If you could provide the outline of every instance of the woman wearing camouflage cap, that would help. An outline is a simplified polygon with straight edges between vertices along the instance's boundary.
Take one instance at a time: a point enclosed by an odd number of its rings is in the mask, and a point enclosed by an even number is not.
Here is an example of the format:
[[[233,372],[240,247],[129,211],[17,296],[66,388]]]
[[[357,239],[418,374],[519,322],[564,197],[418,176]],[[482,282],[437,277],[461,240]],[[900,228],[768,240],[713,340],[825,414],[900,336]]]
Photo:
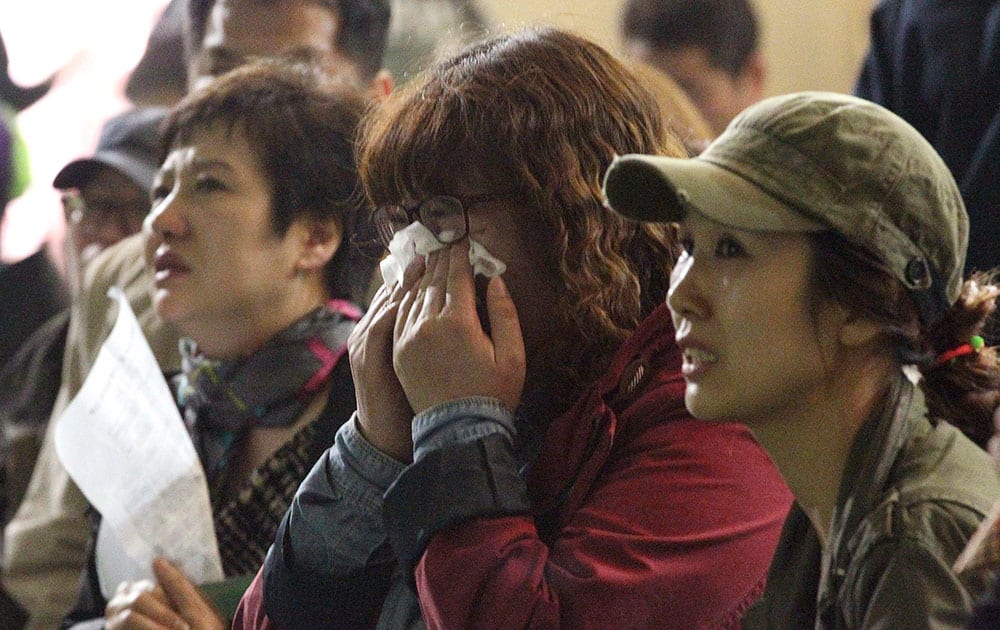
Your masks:
[[[981,445],[989,436],[1000,380],[997,354],[978,337],[1000,291],[985,274],[961,279],[967,241],[967,217],[953,177],[929,144],[910,125],[878,106],[849,96],[805,93],[772,98],[746,110],[700,157],[690,160],[626,155],[610,167],[604,183],[608,202],[615,210],[642,220],[678,222],[685,251],[673,272],[668,300],[684,355],[685,403],[694,416],[707,420],[744,419],[767,449],[797,498],[771,566],[766,594],[745,619],[747,627],[944,627],[961,624],[984,583],[977,575],[957,575],[951,565],[1000,492],[1000,484]]]

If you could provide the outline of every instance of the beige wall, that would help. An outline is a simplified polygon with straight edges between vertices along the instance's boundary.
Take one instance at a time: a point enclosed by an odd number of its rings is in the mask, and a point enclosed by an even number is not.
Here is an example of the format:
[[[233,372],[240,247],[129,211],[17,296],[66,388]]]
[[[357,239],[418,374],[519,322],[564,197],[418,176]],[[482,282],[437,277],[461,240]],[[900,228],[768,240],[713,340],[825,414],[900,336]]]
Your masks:
[[[769,93],[774,94],[809,89],[850,91],[867,43],[869,14],[874,0],[755,0],[761,23],[763,51],[770,67]],[[531,24],[555,24],[587,35],[613,49],[619,48],[618,16],[622,2],[602,0],[478,0],[483,9],[492,19],[509,27]]]

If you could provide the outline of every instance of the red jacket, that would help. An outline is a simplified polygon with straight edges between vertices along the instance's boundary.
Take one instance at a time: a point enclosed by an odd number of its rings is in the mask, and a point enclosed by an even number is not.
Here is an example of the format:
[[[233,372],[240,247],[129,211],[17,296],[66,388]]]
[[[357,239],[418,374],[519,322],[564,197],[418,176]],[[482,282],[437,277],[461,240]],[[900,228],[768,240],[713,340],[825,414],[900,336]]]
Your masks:
[[[759,596],[792,497],[765,453],[742,425],[694,421],[684,410],[680,358],[667,308],[661,307],[648,318],[622,349],[606,374],[565,414],[550,425],[537,460],[524,477],[533,514],[484,516],[451,524],[432,535],[414,571],[420,610],[430,628],[737,628],[744,611]],[[259,578],[245,597],[239,627],[269,627],[246,622],[261,619]]]

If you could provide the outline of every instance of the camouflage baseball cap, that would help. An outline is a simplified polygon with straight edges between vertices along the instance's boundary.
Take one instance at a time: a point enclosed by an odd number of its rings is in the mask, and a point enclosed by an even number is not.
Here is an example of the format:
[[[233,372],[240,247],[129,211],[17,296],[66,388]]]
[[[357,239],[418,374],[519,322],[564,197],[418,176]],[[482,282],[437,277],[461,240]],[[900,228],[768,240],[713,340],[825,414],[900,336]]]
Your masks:
[[[957,185],[947,166],[919,132],[890,111],[862,99],[835,93],[805,92],[769,98],[743,111],[700,156],[689,159],[636,155],[616,157],[604,177],[605,204],[621,214],[644,221],[675,222],[692,210],[723,224],[742,229],[762,231],[809,232],[833,230],[877,256],[912,294],[924,323],[935,322],[959,296],[968,237],[968,219]]]

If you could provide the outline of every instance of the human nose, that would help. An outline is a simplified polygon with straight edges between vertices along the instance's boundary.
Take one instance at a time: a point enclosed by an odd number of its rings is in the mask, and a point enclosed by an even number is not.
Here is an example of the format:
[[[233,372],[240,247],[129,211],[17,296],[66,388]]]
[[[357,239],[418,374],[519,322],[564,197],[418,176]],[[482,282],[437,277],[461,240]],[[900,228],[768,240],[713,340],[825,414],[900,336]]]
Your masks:
[[[154,203],[144,222],[144,230],[165,239],[180,236],[186,233],[188,227],[182,201],[177,198],[176,193],[172,191]]]
[[[678,261],[671,274],[670,285],[667,297],[667,305],[671,312],[676,325],[681,319],[695,319],[704,318],[708,313],[708,307],[707,296],[703,289],[700,275],[701,271],[694,257],[689,255],[683,255]]]

